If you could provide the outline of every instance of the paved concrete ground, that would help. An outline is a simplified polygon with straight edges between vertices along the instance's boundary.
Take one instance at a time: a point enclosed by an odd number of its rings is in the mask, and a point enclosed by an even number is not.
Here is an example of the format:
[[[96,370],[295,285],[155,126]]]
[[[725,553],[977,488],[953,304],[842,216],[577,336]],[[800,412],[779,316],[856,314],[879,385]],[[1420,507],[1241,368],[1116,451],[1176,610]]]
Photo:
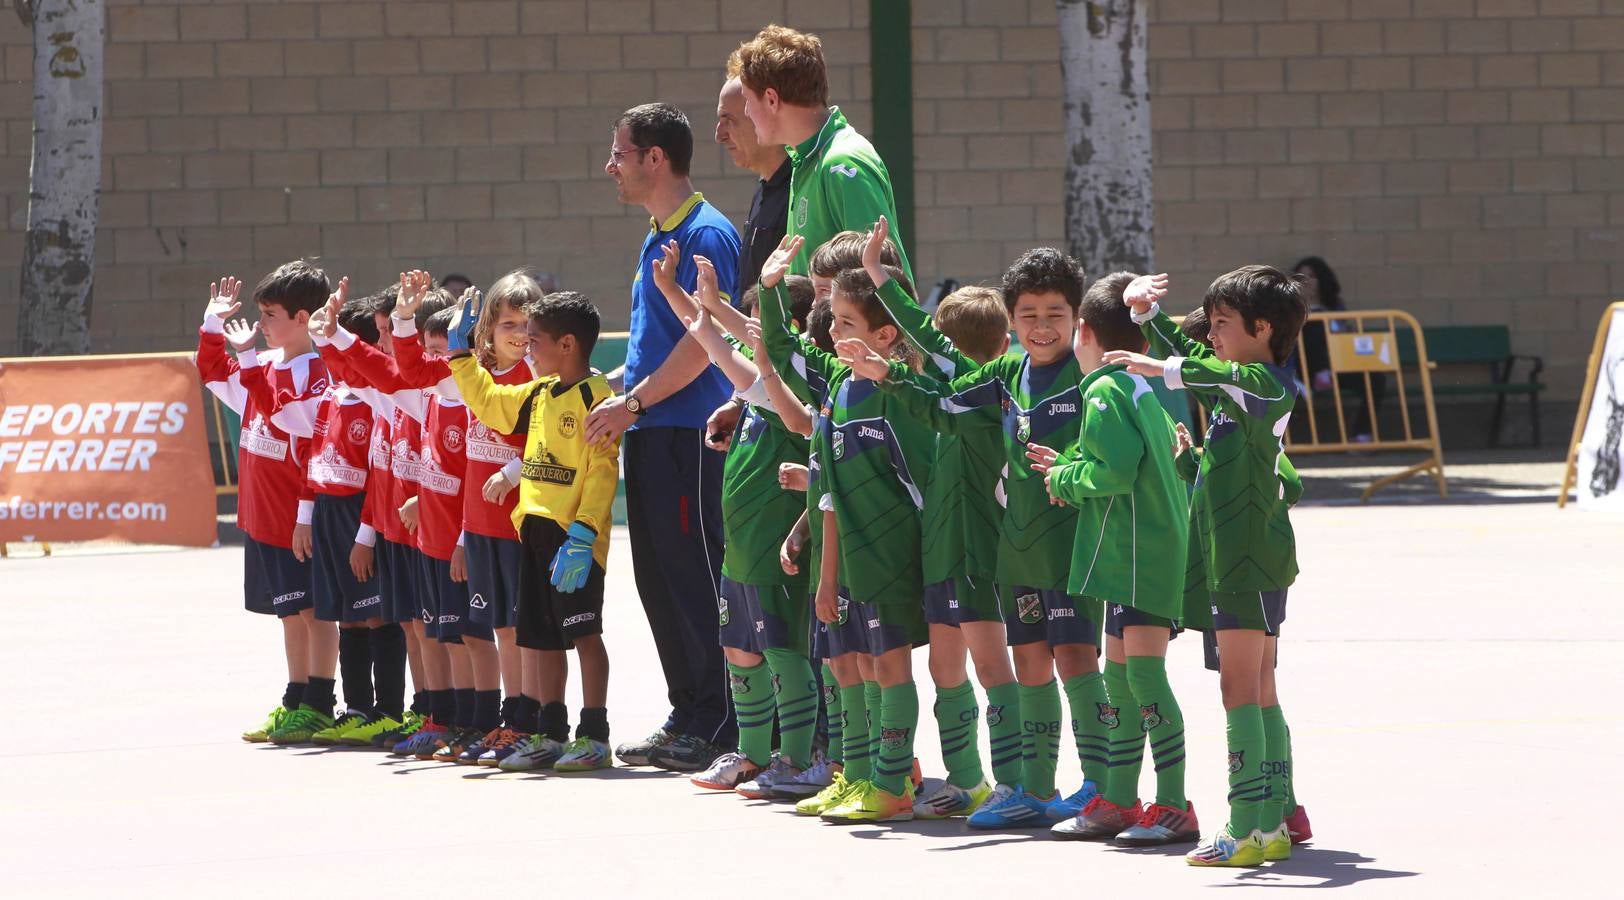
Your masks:
[[[0,644],[0,708],[11,727],[1,753],[0,864],[7,896],[143,897],[484,896],[489,889],[555,896],[806,896],[879,888],[883,896],[1005,896],[1016,890],[1103,896],[1197,896],[1210,887],[1336,887],[1373,897],[1612,893],[1610,856],[1624,832],[1612,816],[1624,801],[1624,716],[1618,703],[1624,610],[1619,603],[1621,520],[1543,504],[1307,507],[1296,514],[1304,575],[1293,592],[1279,680],[1296,743],[1297,782],[1318,837],[1289,862],[1251,871],[1189,870],[1175,855],[1053,842],[1041,833],[967,833],[959,822],[844,828],[798,819],[786,808],[698,792],[679,776],[620,768],[596,777],[500,774],[390,759],[373,753],[242,745],[235,735],[273,704],[281,688],[280,639],[273,623],[238,610],[239,549],[0,560],[0,590],[13,638]],[[660,674],[630,581],[623,534],[618,534],[607,619],[614,670],[610,715],[617,739],[644,732],[661,716]],[[1198,639],[1177,640],[1170,667],[1188,719],[1190,792],[1208,830],[1222,819],[1224,751],[1216,678],[1201,669]],[[928,770],[940,761],[928,713],[918,751]],[[1077,763],[1068,751],[1061,783],[1075,788]]]

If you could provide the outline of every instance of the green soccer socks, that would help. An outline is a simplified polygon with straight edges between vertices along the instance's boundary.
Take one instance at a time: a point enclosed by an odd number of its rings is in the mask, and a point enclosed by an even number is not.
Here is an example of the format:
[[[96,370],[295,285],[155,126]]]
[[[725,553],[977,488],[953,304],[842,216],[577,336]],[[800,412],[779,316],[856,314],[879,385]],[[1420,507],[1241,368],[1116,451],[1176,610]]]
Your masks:
[[[738,725],[738,751],[760,767],[770,762],[774,701],[768,666],[764,663],[748,668],[728,663],[731,692]]]
[[[1137,708],[1123,708],[1123,716],[1138,718],[1137,726],[1142,729],[1149,741],[1156,774],[1156,803],[1181,810],[1186,808],[1185,779],[1185,742],[1182,712],[1173,694],[1167,674],[1165,657],[1135,656],[1127,659],[1126,675]]]
[[[847,781],[865,780],[872,778],[872,759],[873,747],[870,741],[868,728],[865,684],[861,682],[851,687],[839,687],[843,739],[844,773]],[[879,711],[876,704],[874,713],[877,717]]]
[[[1012,785],[1021,783],[1023,776],[1022,741],[1022,720],[1020,710],[1020,687],[1012,681],[1005,684],[985,688],[987,696],[986,720],[990,746],[990,761],[993,779],[997,784]]]
[[[815,676],[806,655],[787,649],[769,649],[765,651],[766,662],[771,670],[771,679],[779,725],[781,753],[799,767],[810,766],[812,754],[811,750],[818,712],[818,701]]]
[[[1066,679],[1063,685],[1071,715],[1071,726],[1085,781],[1090,780],[1103,787],[1108,782],[1108,762],[1109,726],[1101,720],[1100,709],[1108,703],[1104,679],[1097,671]]]
[[[919,704],[916,684],[910,681],[881,689],[880,709],[876,717],[880,722],[877,759],[874,766],[874,782],[877,787],[895,796],[903,795],[913,770],[915,736],[919,715]]]
[[[1104,663],[1104,677],[1108,699],[1098,712],[1098,717],[1108,729],[1109,765],[1106,780],[1101,783],[1105,800],[1122,807],[1132,807],[1139,798],[1138,783],[1142,767],[1144,736],[1126,665],[1108,660]],[[1081,711],[1073,709],[1074,718]]]
[[[1037,686],[1020,685],[1018,690],[1022,724],[1023,785],[1027,792],[1041,799],[1047,799],[1055,793],[1055,775],[1059,751],[1061,719],[1061,707],[1059,687],[1055,680],[1051,679],[1044,684]]]
[[[1226,711],[1229,787],[1228,800],[1230,807],[1229,830],[1239,840],[1259,827],[1268,787],[1262,764],[1266,753],[1263,718],[1259,707],[1253,703]]]
[[[1267,797],[1262,805],[1260,827],[1266,834],[1280,825],[1287,811],[1288,804],[1292,806],[1289,732],[1280,705],[1262,707],[1260,712],[1265,742],[1262,769],[1267,779]]]
[[[971,683],[967,680],[961,684],[953,687],[937,687],[934,713],[938,726],[944,764],[947,770],[947,781],[958,788],[971,789],[981,784],[984,778],[979,749],[978,730],[979,710]]]

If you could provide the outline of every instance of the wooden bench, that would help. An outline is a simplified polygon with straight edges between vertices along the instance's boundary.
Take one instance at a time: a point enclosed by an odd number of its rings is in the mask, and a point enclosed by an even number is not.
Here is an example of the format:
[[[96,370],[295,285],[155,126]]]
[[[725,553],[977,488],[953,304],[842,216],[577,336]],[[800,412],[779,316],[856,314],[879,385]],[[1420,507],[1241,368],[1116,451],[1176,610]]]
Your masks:
[[[1432,326],[1423,328],[1428,357],[1432,365],[1478,365],[1487,368],[1488,380],[1441,384],[1434,378],[1432,390],[1435,397],[1456,396],[1494,396],[1496,401],[1489,436],[1491,446],[1498,446],[1507,398],[1515,395],[1528,397],[1534,447],[1540,446],[1539,396],[1546,386],[1538,380],[1544,365],[1540,357],[1512,353],[1509,327],[1501,325],[1472,325],[1468,326]],[[1402,329],[1396,333],[1401,362],[1408,367],[1417,364],[1413,331]],[[1513,371],[1519,360],[1529,363],[1526,380],[1512,381]]]

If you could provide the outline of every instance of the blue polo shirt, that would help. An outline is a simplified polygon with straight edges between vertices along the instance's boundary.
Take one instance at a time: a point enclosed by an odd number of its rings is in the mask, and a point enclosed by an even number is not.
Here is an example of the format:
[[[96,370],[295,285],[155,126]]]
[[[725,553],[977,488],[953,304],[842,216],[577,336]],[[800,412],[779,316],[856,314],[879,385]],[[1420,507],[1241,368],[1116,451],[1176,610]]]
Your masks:
[[[730,221],[695,192],[665,222],[650,221],[650,232],[643,244],[639,268],[632,286],[630,334],[624,373],[627,392],[648,377],[665,361],[679,340],[686,336],[686,329],[656,286],[652,272],[653,261],[663,256],[659,246],[676,239],[680,253],[676,282],[691,293],[696,290],[697,270],[692,257],[701,255],[713,262],[723,299],[733,301],[726,290],[736,282],[740,248],[738,233]],[[712,364],[680,391],[654,405],[630,427],[703,427],[711,413],[732,395],[732,386],[724,374]]]

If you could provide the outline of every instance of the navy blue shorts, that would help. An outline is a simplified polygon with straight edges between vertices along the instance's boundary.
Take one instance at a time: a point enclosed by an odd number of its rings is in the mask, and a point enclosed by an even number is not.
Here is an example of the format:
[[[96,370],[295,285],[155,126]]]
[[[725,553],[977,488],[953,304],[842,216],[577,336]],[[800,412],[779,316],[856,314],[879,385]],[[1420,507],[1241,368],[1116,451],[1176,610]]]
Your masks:
[[[807,652],[807,625],[809,609],[799,585],[751,585],[735,582],[723,575],[720,582],[719,618],[721,646],[762,655],[769,649],[786,649],[801,653]]]
[[[846,590],[843,586],[838,593],[836,622],[825,625],[827,635],[826,640],[827,657],[832,659],[851,653],[870,653],[866,626],[859,612],[860,604],[852,603]]]
[[[464,537],[468,583],[470,620],[493,629],[510,628],[517,624],[519,600],[519,573],[523,548],[517,539],[496,538],[468,533]]]
[[[945,625],[957,627],[966,622],[1002,621],[995,586],[990,579],[967,576],[956,577],[925,586],[923,597],[924,616],[928,625]]]
[[[423,568],[417,559],[422,555],[414,546],[396,543],[379,536],[375,548],[375,565],[382,601],[382,616],[385,622],[400,623],[416,620],[421,616],[422,608],[419,598],[420,584],[424,576]]]
[[[247,611],[285,618],[312,607],[312,599],[310,595],[311,567],[309,562],[299,562],[290,549],[259,542],[244,535],[244,603]]]
[[[319,494],[315,497],[312,530],[313,546],[312,593],[316,619],[329,622],[357,623],[382,617],[381,598],[376,574],[363,582],[356,578],[350,565],[350,555],[354,547],[365,497],[361,494],[342,496]]]
[[[421,558],[424,578],[420,597],[425,634],[443,643],[463,643],[463,636],[490,641],[495,639],[490,627],[482,627],[469,621],[468,591],[466,583],[458,583],[451,578],[449,560],[439,560],[422,553]]]
[[[1069,595],[1063,591],[1038,589],[1022,585],[1009,586],[999,585],[999,599],[1007,630],[1007,642],[1011,646],[1047,641],[1051,648],[1071,644],[1086,644],[1099,647],[1101,642],[1102,603],[1096,599]]]
[[[1105,607],[1106,612],[1104,630],[1106,635],[1120,639],[1123,638],[1123,629],[1127,627],[1143,626],[1167,628],[1171,636],[1175,637],[1182,629],[1171,620],[1163,617],[1153,615],[1133,607],[1121,604],[1107,603]]]
[[[1277,637],[1286,615],[1287,590],[1227,593],[1214,592],[1210,593],[1213,630],[1247,629],[1264,631],[1266,635]]]
[[[559,592],[551,583],[551,564],[567,538],[567,532],[553,520],[535,516],[526,516],[520,531],[519,606],[516,627],[516,642],[523,648],[550,651],[572,650],[577,639],[602,634],[605,575],[603,568],[594,560],[585,585],[572,593]]]
[[[928,628],[922,606],[908,603],[881,604],[873,603],[855,603],[852,612],[861,622],[864,627],[868,654],[878,656],[896,649],[911,649],[928,643]]]

